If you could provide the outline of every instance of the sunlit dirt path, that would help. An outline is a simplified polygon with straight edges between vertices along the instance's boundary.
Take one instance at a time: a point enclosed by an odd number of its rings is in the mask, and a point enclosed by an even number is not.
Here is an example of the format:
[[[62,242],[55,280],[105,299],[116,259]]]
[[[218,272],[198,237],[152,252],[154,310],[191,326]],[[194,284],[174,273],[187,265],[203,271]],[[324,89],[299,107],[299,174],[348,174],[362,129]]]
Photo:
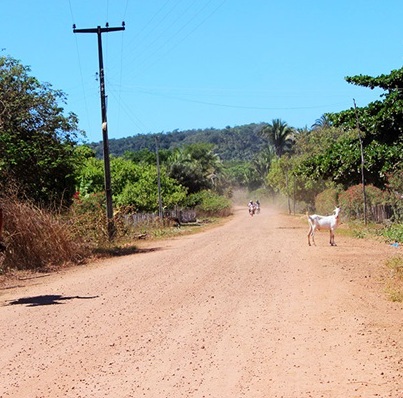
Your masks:
[[[143,397],[286,398],[323,397],[327,398],[386,397],[403,398],[403,305],[387,301],[378,272],[386,258],[400,250],[381,243],[344,237],[336,234],[337,247],[328,247],[328,234],[316,234],[317,247],[307,247],[307,226],[300,218],[288,216],[266,208],[263,203],[262,213],[250,218],[246,208],[238,208],[229,222],[208,231],[167,241],[147,242],[143,253],[112,259],[47,277],[35,279],[25,286],[0,290],[0,398],[111,397],[116,398]]]

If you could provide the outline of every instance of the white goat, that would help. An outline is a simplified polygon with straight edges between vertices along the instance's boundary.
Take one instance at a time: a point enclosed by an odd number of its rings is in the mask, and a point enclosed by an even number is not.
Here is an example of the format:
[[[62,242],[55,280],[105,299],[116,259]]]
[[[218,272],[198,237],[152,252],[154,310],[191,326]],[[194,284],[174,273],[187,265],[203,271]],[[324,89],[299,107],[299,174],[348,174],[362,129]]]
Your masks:
[[[310,241],[310,237],[312,237],[312,241],[315,246],[316,244],[314,238],[314,234],[316,229],[320,230],[321,229],[325,229],[330,231],[330,246],[336,246],[334,239],[334,230],[338,227],[339,223],[339,215],[341,210],[340,207],[336,207],[333,215],[327,216],[315,215],[317,214],[311,215],[307,214],[309,224],[308,241],[309,246],[311,245]]]

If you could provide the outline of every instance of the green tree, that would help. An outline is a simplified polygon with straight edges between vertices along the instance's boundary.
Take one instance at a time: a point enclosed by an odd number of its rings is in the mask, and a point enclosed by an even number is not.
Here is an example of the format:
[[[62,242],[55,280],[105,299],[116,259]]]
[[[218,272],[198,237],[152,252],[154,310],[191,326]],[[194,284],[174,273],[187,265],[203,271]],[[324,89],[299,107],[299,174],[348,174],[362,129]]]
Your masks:
[[[361,160],[360,145],[358,136],[359,132],[354,128],[345,131],[341,126],[314,130],[306,134],[302,134],[297,137],[295,148],[295,153],[299,156],[295,166],[295,172],[306,181],[307,186],[321,181],[331,181],[337,184],[341,184],[346,190],[349,186],[360,184],[362,180],[361,173]],[[403,143],[399,141],[393,144],[388,144],[374,139],[366,142],[364,149],[365,165],[365,179],[367,184],[371,184],[382,189],[387,186],[389,177],[393,175],[396,166],[403,161]]]
[[[81,133],[78,129],[78,120],[75,114],[69,113],[66,117],[60,104],[66,102],[66,97],[62,91],[53,89],[49,83],[41,83],[35,78],[31,76],[29,67],[22,66],[17,60],[9,57],[0,57],[0,181],[3,186],[12,181],[18,185],[21,194],[37,202],[44,204],[70,200],[74,192],[75,186],[75,179],[74,172],[76,159],[74,150]]]
[[[257,173],[256,168],[252,166],[251,162],[241,161],[232,161],[226,163],[226,169],[227,181],[232,187],[236,187],[247,188],[250,192],[260,187],[262,184],[261,176]]]
[[[135,207],[137,211],[155,212],[158,208],[157,171],[155,166],[143,165],[138,179],[127,183],[119,194],[115,195],[117,205]],[[161,194],[163,207],[171,208],[179,204],[185,200],[187,191],[173,179],[167,175],[165,168],[162,168],[160,173],[161,185]]]
[[[103,161],[90,156],[84,163],[76,172],[77,190],[82,197],[88,196],[90,194],[102,192],[104,191],[104,174]]]
[[[260,182],[259,186],[266,185],[266,178],[270,168],[272,162],[275,157],[274,149],[269,146],[263,150],[252,160],[251,164],[256,173],[259,177]]]
[[[219,190],[222,181],[221,177],[223,173],[223,166],[218,156],[213,151],[213,144],[197,143],[178,148],[174,152],[168,161],[169,165],[169,175],[176,180],[182,185],[187,188],[189,193],[195,193],[204,190],[213,188]]]
[[[126,206],[134,208],[138,211],[157,211],[158,205],[157,169],[155,165],[144,163],[137,164],[129,160],[121,158],[112,157],[110,161],[113,199],[116,206]],[[80,181],[80,198],[84,201],[104,190],[103,160],[92,158],[88,158],[85,165],[81,169],[78,177]],[[169,177],[167,172],[166,167],[161,167],[161,195],[164,206],[170,207],[183,201],[186,196],[186,189],[175,180]]]
[[[127,151],[123,154],[123,158],[133,161],[135,163],[145,163],[155,165],[156,163],[156,152],[145,148],[142,149],[137,151]],[[159,149],[159,159],[160,163],[166,163],[169,158],[172,154],[172,150],[164,149]]]
[[[280,157],[286,153],[290,153],[292,149],[294,142],[294,136],[295,130],[289,126],[285,122],[280,119],[273,119],[271,124],[261,130],[260,135],[268,140],[269,144],[273,146],[274,149],[277,156]]]
[[[366,75],[361,75],[344,78],[348,83],[372,89],[378,88],[385,91],[381,96],[382,100],[375,101],[370,103],[366,106],[357,108],[357,112],[360,130],[364,133],[364,145],[368,144],[374,139],[380,142],[388,144],[393,144],[402,137],[403,127],[403,68],[396,70],[392,70],[390,74],[373,77]],[[339,113],[333,113],[327,115],[335,127],[342,127],[347,130],[356,128],[357,122],[355,109],[352,106],[350,109]]]

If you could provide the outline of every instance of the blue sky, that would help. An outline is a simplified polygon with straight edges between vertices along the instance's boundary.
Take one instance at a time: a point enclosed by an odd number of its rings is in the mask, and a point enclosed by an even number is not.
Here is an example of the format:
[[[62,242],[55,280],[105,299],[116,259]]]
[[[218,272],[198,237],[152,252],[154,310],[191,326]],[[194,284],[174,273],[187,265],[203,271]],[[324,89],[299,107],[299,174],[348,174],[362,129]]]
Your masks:
[[[147,0],[1,0],[0,27],[0,54],[12,56],[31,68],[31,74],[67,94],[69,100],[64,110],[76,113],[89,142],[102,140],[98,69],[97,34],[73,34],[73,23],[78,29],[120,25],[125,20],[126,31],[102,34],[106,86],[109,139],[142,134],[201,128],[222,128],[250,123],[269,122],[278,117],[294,127],[309,127],[325,112],[336,112],[353,107],[353,97],[359,107],[379,98],[381,92],[353,86],[344,81],[344,77],[362,74],[377,76],[402,67],[403,55],[402,0],[340,0],[336,1],[318,0]]]

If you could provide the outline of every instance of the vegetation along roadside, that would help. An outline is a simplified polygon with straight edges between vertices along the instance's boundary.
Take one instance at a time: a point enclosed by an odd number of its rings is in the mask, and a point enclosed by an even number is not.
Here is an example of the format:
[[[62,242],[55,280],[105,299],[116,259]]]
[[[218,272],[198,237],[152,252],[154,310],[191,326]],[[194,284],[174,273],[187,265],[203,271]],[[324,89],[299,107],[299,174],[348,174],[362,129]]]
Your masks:
[[[365,237],[366,231],[374,231],[389,244],[402,245],[403,238],[403,68],[375,77],[363,75],[347,77],[346,83],[383,90],[380,99],[362,108],[352,108],[336,113],[326,113],[320,116],[310,128],[290,126],[281,118],[221,129],[204,129],[142,135],[132,131],[125,132],[126,139],[110,140],[114,235],[112,241],[107,231],[103,162],[98,143],[85,143],[85,132],[80,130],[78,117],[73,113],[65,114],[63,107],[67,100],[64,93],[32,76],[30,69],[11,57],[2,55],[0,62],[0,204],[4,214],[3,239],[6,250],[1,254],[2,274],[16,270],[44,270],[69,264],[81,264],[94,256],[127,252],[137,239],[183,233],[177,226],[183,223],[181,213],[193,210],[197,215],[193,223],[229,215],[238,192],[247,191],[246,199],[263,199],[280,202],[289,213],[304,213],[308,210],[328,214],[336,203],[342,207],[345,221],[353,224],[358,237]],[[400,276],[401,260],[396,260],[392,275]],[[133,215],[145,215],[144,222],[133,224]]]

